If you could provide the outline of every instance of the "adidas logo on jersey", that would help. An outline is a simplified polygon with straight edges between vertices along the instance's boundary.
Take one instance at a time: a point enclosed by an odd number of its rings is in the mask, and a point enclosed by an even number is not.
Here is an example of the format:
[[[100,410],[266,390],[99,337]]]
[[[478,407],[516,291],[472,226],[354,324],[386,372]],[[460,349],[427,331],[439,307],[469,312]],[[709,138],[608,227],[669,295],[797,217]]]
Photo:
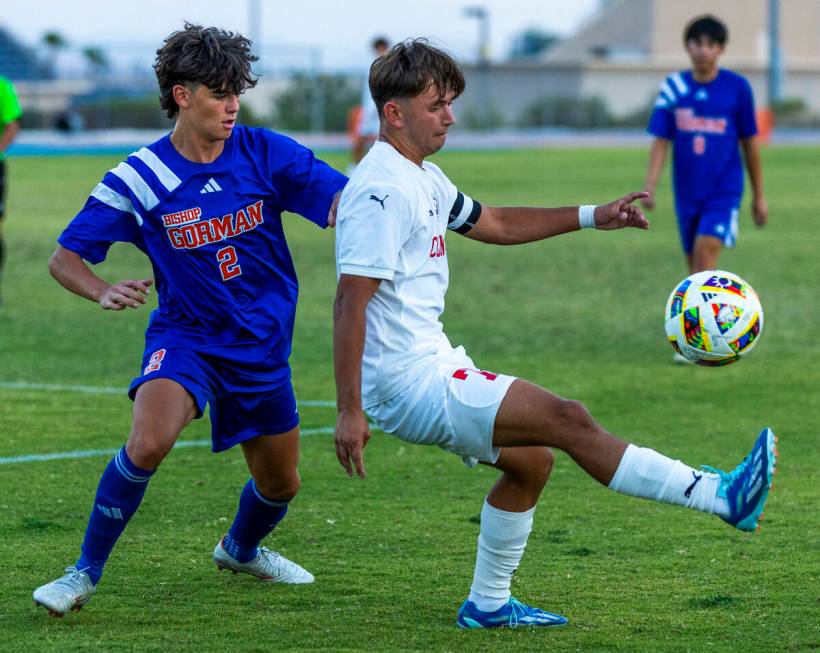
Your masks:
[[[221,191],[222,189],[219,185],[214,178],[210,178],[203,188],[201,189],[200,194],[210,193],[215,192]]]

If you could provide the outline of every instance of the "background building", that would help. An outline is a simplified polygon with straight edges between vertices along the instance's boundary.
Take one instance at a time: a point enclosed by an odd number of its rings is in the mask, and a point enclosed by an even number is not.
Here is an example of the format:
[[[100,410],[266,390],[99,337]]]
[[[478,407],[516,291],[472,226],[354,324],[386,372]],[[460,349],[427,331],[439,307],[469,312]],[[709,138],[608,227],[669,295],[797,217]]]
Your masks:
[[[464,96],[458,100],[459,129],[506,126],[515,127],[567,126],[580,128],[618,126],[640,127],[645,125],[659,85],[668,73],[690,65],[681,41],[685,24],[698,14],[713,13],[726,22],[731,33],[722,64],[743,74],[751,81],[759,107],[767,105],[769,62],[769,0],[602,0],[590,18],[567,39],[549,31],[557,1],[546,2],[526,18],[533,23],[503,56],[491,58],[488,43],[494,20],[488,0],[487,5],[461,6],[462,22],[478,18],[479,34],[475,57],[461,56],[468,82]],[[36,46],[24,46],[7,31],[0,29],[0,72],[15,81],[25,112],[25,127],[148,128],[166,129],[171,125],[158,108],[152,63],[157,43],[118,42],[96,47],[75,43],[55,32],[47,32]],[[350,108],[357,103],[364,68],[352,70],[327,55],[339,41],[294,44],[258,37],[261,59],[256,69],[262,74],[258,86],[244,95],[242,119],[287,131],[344,132]],[[820,127],[820,0],[779,0],[779,28],[783,73],[778,114],[779,123]],[[436,44],[446,48],[464,39],[463,30]]]
[[[689,63],[682,42],[682,33],[687,21],[706,12],[715,15],[727,24],[730,35],[722,65],[735,69],[751,81],[758,105],[766,105],[769,49],[767,0],[610,0],[573,36],[556,44],[536,60],[502,63],[489,66],[467,65],[468,87],[460,104],[471,112],[483,112],[491,118],[512,124],[518,122],[539,103],[567,99],[575,100],[596,98],[616,119],[649,110],[661,81],[669,72],[688,67]],[[782,97],[802,101],[811,112],[820,113],[820,0],[780,0],[780,37],[784,70]],[[489,108],[481,108],[482,98],[489,98]]]

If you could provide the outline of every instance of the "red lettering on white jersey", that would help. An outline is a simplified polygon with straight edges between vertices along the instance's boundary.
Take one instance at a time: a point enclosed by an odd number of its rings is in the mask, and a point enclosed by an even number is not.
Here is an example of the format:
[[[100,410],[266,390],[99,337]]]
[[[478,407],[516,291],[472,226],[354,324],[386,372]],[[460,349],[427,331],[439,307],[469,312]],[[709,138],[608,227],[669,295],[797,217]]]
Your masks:
[[[435,258],[442,257],[446,255],[446,250],[445,243],[443,235],[438,235],[433,237],[431,245],[430,258]]]

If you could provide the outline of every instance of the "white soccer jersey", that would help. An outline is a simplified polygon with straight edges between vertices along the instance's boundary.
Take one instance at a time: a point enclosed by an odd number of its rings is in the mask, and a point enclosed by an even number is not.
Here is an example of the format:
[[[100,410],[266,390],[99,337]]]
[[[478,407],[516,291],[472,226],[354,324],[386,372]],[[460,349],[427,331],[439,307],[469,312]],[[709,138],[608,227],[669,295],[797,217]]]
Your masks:
[[[380,126],[378,111],[370,92],[368,76],[365,76],[360,102],[361,108],[360,120],[357,131],[358,135],[364,137],[370,137],[374,138],[378,137]]]
[[[337,215],[336,253],[337,275],[346,274],[382,279],[381,284],[366,308],[366,335],[362,373],[362,400],[365,408],[381,403],[412,384],[423,372],[425,359],[445,360],[455,354],[440,321],[449,278],[445,241],[447,228],[463,232],[469,230],[478,218],[481,205],[460,193],[436,165],[428,162],[419,167],[384,142],[377,142],[359,165],[342,193]]]

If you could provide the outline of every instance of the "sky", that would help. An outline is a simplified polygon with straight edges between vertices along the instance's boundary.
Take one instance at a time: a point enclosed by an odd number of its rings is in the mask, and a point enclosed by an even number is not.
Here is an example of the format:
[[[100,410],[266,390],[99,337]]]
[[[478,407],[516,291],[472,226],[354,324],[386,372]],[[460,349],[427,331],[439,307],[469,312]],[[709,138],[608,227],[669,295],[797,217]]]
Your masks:
[[[409,37],[426,36],[464,61],[475,60],[478,51],[479,21],[466,15],[464,9],[469,6],[482,6],[488,11],[492,60],[505,58],[515,36],[525,29],[532,27],[566,36],[574,31],[596,11],[600,0],[381,0],[289,0],[142,0],[126,3],[106,0],[0,0],[0,23],[26,45],[35,47],[47,31],[59,31],[77,51],[89,46],[102,47],[117,64],[140,66],[149,60],[162,39],[188,20],[239,31],[261,43],[262,64],[273,69],[277,63],[282,66],[314,65],[325,70],[351,70],[365,67],[370,61],[369,42],[374,35],[383,34],[393,41]],[[63,66],[71,66],[72,55],[68,52]]]

